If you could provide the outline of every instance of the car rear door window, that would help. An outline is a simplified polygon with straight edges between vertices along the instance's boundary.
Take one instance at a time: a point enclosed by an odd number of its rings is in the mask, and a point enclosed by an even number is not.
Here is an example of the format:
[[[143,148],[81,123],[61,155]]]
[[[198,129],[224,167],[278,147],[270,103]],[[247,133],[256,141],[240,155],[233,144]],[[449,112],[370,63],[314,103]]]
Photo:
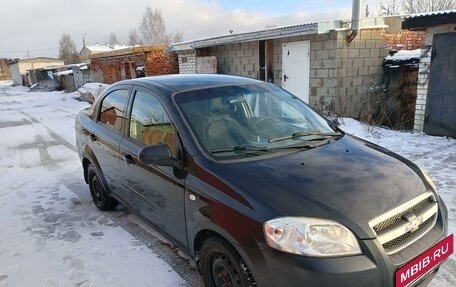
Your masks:
[[[175,131],[173,126],[164,108],[158,99],[153,95],[144,91],[138,90],[135,94],[131,113],[129,133],[129,137],[138,141],[145,145],[167,144],[170,149],[172,149]]]
[[[129,90],[120,89],[111,92],[102,100],[100,113],[99,118],[99,122],[100,122],[122,133],[122,126],[124,126],[126,105],[129,92]]]

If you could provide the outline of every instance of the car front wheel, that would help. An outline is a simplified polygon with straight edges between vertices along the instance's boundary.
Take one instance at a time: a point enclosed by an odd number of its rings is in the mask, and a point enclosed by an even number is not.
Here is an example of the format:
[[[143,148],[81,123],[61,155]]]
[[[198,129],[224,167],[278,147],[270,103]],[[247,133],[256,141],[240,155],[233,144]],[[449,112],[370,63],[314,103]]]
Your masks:
[[[203,279],[205,286],[215,287],[256,286],[255,282],[251,273],[244,261],[233,247],[226,241],[217,237],[213,237],[206,240],[203,244],[198,262],[198,267]]]
[[[100,210],[104,211],[109,210],[115,208],[118,204],[117,200],[109,196],[103,183],[101,177],[95,167],[90,163],[87,170],[89,187],[92,199],[94,203]]]

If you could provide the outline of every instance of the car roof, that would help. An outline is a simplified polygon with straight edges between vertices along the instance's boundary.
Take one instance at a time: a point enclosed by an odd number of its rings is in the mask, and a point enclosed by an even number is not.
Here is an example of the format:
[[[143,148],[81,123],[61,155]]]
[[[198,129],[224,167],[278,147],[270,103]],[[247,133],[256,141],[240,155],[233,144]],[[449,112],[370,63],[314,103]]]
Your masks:
[[[214,74],[175,74],[171,75],[154,76],[121,81],[115,84],[134,84],[150,88],[154,90],[159,90],[173,94],[179,92],[190,90],[200,89],[221,86],[265,83],[263,82],[249,78],[237,76]]]

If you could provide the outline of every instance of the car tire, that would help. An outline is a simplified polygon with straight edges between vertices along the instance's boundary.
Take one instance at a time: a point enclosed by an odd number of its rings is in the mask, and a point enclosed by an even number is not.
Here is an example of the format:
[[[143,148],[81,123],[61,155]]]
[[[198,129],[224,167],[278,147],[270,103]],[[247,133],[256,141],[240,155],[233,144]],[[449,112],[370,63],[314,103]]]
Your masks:
[[[198,262],[198,269],[203,279],[205,286],[211,287],[228,286],[240,286],[244,287],[249,286],[256,286],[255,282],[251,273],[244,261],[235,249],[226,241],[217,237],[211,237],[204,242],[202,246]]]
[[[118,204],[117,200],[108,195],[104,183],[103,185],[103,180],[96,168],[91,164],[87,168],[88,182],[90,191],[92,199],[97,208],[103,211],[114,209]]]

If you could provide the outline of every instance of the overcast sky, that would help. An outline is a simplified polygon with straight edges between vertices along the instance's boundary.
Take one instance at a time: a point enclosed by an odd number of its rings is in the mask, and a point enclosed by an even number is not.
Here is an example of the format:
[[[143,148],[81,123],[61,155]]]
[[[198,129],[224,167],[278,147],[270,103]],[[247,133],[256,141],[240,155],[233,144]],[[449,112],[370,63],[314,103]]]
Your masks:
[[[268,25],[278,26],[307,23],[315,21],[349,19],[351,15],[352,0],[309,0],[305,1],[289,0],[238,0],[231,1],[207,0],[81,0],[0,0],[0,58],[21,58],[46,56],[47,57],[58,57],[58,43],[64,32],[69,34],[77,45],[78,51],[82,48],[82,38],[85,33],[86,42],[93,44],[98,43],[103,44],[107,42],[111,33],[115,33],[119,42],[127,43],[129,30],[137,27],[147,6],[160,8],[166,23],[167,33],[173,33],[179,31],[183,32],[183,40],[189,40],[227,34],[230,29],[239,32],[261,29]],[[366,2],[372,11],[376,14],[378,0],[364,0],[362,5],[364,10]]]

